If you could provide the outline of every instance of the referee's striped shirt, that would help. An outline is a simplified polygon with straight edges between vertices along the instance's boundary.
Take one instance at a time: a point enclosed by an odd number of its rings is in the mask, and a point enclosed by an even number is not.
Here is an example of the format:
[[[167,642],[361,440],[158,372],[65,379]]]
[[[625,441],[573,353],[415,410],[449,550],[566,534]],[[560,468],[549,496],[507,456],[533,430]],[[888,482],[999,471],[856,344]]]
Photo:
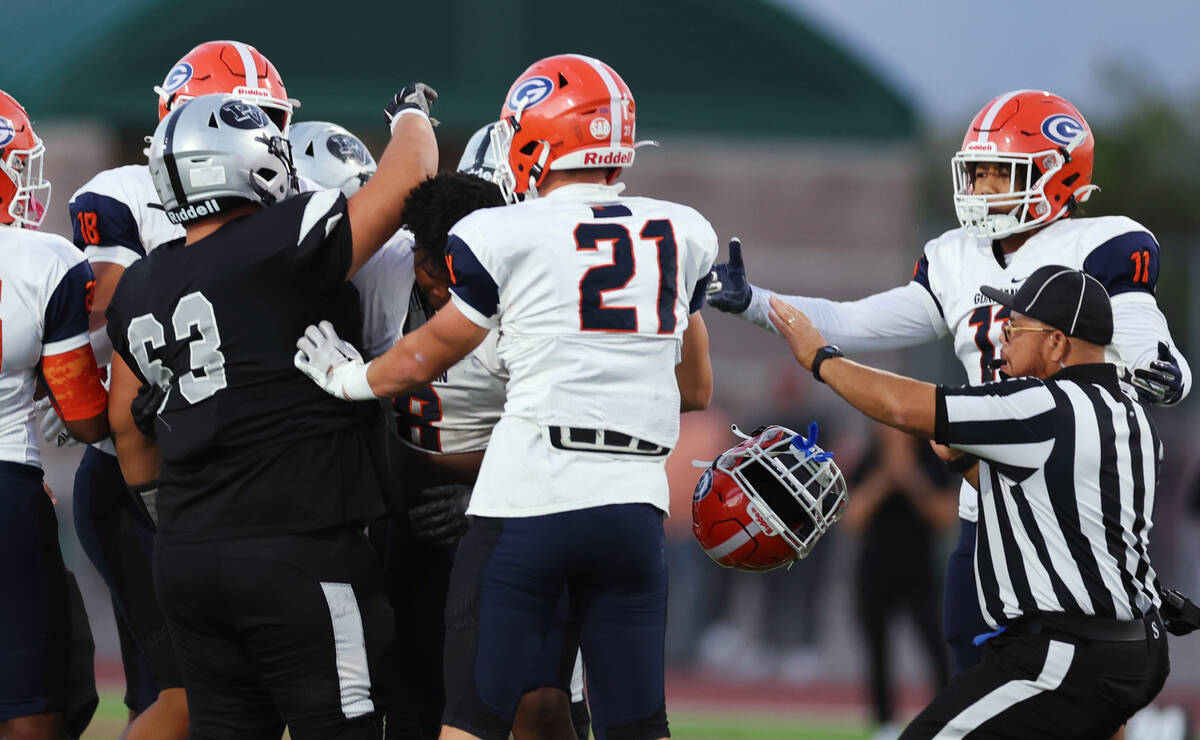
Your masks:
[[[1048,379],[1020,378],[977,386],[938,387],[935,440],[979,456],[981,494],[975,560],[979,598],[987,621],[994,627],[1033,612],[1055,612],[1131,620],[1160,605],[1156,578],[1147,550],[1162,448],[1157,429],[1144,407],[1121,391],[1114,364],[1088,364],[1068,367]]]

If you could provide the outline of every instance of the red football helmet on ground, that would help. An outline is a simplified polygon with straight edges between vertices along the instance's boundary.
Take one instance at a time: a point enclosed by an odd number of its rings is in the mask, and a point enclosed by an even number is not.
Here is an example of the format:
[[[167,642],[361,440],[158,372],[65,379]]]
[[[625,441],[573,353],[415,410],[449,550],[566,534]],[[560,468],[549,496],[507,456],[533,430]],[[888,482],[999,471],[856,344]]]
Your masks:
[[[160,120],[178,104],[202,95],[215,93],[232,94],[260,107],[286,136],[294,109],[300,106],[299,101],[289,98],[280,75],[273,64],[253,46],[237,41],[208,41],[197,46],[180,59],[168,73],[162,84],[153,88],[159,97],[158,114]]]
[[[1001,95],[987,104],[971,122],[961,150],[951,159],[955,209],[961,224],[971,236],[997,239],[1044,225],[1071,214],[1098,187],[1091,184],[1094,155],[1094,139],[1086,121],[1075,107],[1061,97],[1043,91],[1019,90]],[[976,195],[972,190],[975,165],[980,162],[998,162],[1011,167],[1011,193]]]
[[[783,566],[806,556],[818,540],[842,514],[847,502],[847,488],[843,475],[832,459],[833,455],[816,445],[817,426],[811,423],[808,438],[780,426],[767,426],[720,456],[703,472],[693,498],[693,532],[708,556],[723,566],[749,571],[765,571]]]
[[[27,113],[20,103],[5,92],[0,91],[0,176],[0,223],[34,229],[39,227],[49,204],[51,184],[43,178],[44,143],[35,133]]]
[[[538,188],[548,171],[585,168],[615,168],[608,182],[614,182],[621,168],[631,165],[634,159],[636,106],[628,86],[613,69],[598,59],[576,54],[563,54],[546,58],[534,63],[513,82],[491,137],[502,164],[497,174],[502,192],[511,204],[520,196],[536,197]]]

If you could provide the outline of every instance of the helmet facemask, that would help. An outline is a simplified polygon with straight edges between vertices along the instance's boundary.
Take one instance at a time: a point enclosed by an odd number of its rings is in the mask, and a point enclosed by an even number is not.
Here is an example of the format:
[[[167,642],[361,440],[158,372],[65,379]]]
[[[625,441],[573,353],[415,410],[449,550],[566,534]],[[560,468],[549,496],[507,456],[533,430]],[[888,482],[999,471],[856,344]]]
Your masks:
[[[718,457],[713,467],[731,476],[750,499],[747,509],[767,535],[779,535],[795,552],[798,559],[806,557],[817,541],[840,518],[847,502],[847,486],[840,470],[833,461],[833,455],[816,445],[816,428],[812,424],[807,438],[783,427],[772,426],[751,438],[748,446],[736,448]]]
[[[44,144],[40,139],[36,139],[33,148],[10,150],[5,158],[0,161],[0,171],[11,180],[16,189],[7,207],[7,213],[12,219],[12,225],[33,229],[38,229],[49,206],[51,191],[51,183],[43,178],[43,168]]]
[[[263,204],[269,206],[281,201],[298,192],[298,180],[293,161],[290,141],[283,136],[260,136],[257,140],[265,144],[269,153],[278,159],[281,166],[279,170],[261,167],[251,172],[251,182],[252,186],[261,199]]]

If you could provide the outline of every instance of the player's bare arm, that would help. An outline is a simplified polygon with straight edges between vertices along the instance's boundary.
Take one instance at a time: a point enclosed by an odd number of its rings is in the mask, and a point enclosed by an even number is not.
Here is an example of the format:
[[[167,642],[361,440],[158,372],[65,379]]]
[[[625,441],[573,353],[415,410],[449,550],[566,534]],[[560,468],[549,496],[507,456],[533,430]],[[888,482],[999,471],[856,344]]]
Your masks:
[[[136,396],[141,383],[119,354],[114,354],[111,367],[111,378],[109,394],[108,419],[123,477],[129,486],[138,486],[150,483],[158,478],[162,460],[156,442],[144,436],[136,427],[130,406]]]
[[[348,199],[347,209],[353,236],[353,254],[347,280],[401,227],[405,200],[410,189],[437,173],[438,151],[428,112],[438,94],[419,82],[404,88],[387,107],[388,118],[392,123],[392,137],[380,160],[376,173],[361,189]]]
[[[840,356],[824,362],[820,369],[821,379],[846,400],[871,418],[927,439],[934,437],[936,398],[936,386],[862,365]],[[776,329],[788,344],[798,362],[811,371],[818,350],[829,344],[803,313],[777,297],[772,297],[770,318]]]
[[[690,316],[688,327],[684,331],[682,337],[681,361],[676,367],[675,372],[680,394],[680,412],[700,410],[707,408],[711,402],[713,387],[713,375],[709,351],[709,337],[706,326],[699,312]]]

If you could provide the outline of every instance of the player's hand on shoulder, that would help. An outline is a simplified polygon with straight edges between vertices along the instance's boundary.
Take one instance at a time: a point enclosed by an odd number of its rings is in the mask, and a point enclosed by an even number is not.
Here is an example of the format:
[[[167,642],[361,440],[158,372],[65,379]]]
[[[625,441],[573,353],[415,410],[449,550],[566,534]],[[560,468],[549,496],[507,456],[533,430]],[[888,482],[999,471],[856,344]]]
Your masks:
[[[367,364],[354,346],[339,337],[330,322],[322,321],[317,325],[310,325],[296,343],[298,350],[294,358],[294,365],[330,395],[347,400],[369,400],[375,398],[366,379]]]
[[[157,439],[155,424],[158,412],[162,406],[167,394],[166,388],[155,384],[147,383],[140,386],[136,396],[130,404],[131,414],[135,425],[142,435],[150,439]]]
[[[734,237],[729,243],[729,256],[727,262],[714,265],[707,290],[707,301],[710,306],[724,312],[741,313],[747,310],[752,300],[752,287],[748,281],[744,264],[740,238]]]
[[[65,424],[59,416],[48,397],[37,401],[34,408],[43,414],[39,424],[39,428],[42,438],[47,442],[53,443],[59,447],[67,447],[76,445],[80,442],[72,437],[66,428]]]
[[[416,110],[428,117],[432,125],[437,126],[439,122],[428,115],[438,97],[438,93],[431,87],[424,83],[415,82],[406,85],[392,97],[385,107],[384,111],[389,130],[394,130],[395,125],[404,110]]]
[[[418,538],[439,546],[453,546],[465,534],[467,527],[466,511],[472,491],[470,486],[463,484],[445,484],[424,489],[418,493],[418,504],[410,508],[409,517],[414,533]]]
[[[1158,346],[1158,358],[1150,362],[1146,367],[1134,369],[1130,381],[1135,388],[1141,401],[1151,405],[1168,406],[1177,403],[1183,396],[1183,373],[1178,361],[1171,352],[1167,343],[1159,341]]]

